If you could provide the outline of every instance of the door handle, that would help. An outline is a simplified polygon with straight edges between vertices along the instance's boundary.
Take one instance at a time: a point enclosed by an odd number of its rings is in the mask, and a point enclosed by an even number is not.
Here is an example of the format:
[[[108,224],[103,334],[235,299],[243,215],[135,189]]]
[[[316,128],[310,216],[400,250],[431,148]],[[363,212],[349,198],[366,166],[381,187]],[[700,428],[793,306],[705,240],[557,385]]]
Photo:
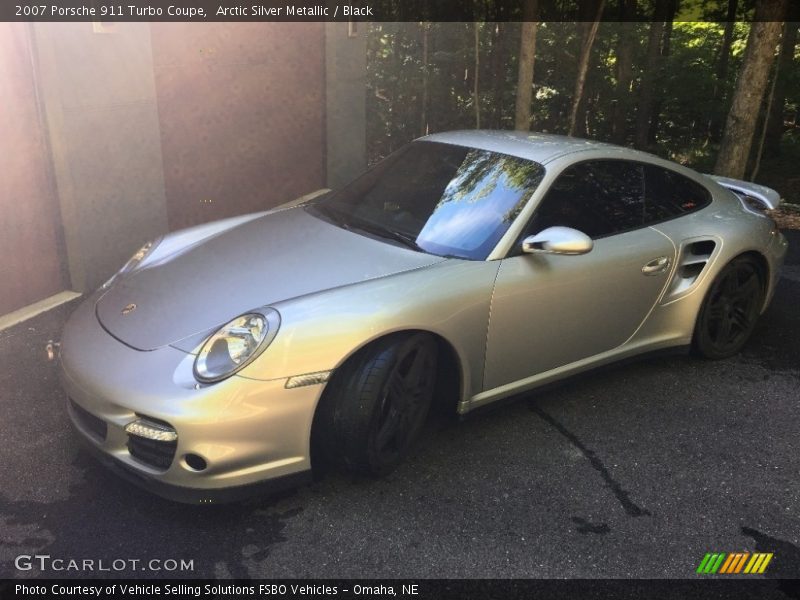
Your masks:
[[[652,260],[644,265],[641,272],[645,275],[656,275],[667,271],[670,265],[670,258],[666,256],[662,256]]]

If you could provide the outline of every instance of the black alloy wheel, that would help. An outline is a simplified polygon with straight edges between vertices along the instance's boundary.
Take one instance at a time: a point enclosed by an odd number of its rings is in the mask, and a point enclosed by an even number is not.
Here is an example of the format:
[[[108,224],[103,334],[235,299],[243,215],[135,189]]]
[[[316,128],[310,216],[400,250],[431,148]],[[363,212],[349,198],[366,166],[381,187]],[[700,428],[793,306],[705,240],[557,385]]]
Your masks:
[[[712,285],[705,299],[699,315],[695,330],[693,345],[696,351],[703,356],[713,359],[727,358],[739,352],[750,336],[755,326],[763,302],[764,286],[758,265],[753,258],[745,256],[735,259],[722,270]]]
[[[323,439],[326,453],[334,455],[350,470],[376,477],[389,473],[404,459],[419,436],[429,411],[435,389],[438,346],[435,340],[427,333],[394,335],[368,347],[345,364],[332,382],[322,406],[315,427]]]

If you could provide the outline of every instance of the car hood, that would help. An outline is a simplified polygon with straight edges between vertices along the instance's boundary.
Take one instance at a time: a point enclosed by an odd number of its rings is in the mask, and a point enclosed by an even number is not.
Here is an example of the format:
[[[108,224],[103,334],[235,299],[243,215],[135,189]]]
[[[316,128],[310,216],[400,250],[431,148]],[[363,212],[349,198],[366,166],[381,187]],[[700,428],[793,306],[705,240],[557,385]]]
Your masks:
[[[215,329],[243,313],[292,298],[381,277],[442,262],[443,258],[418,252],[341,229],[309,214],[302,207],[267,214],[238,226],[149,267],[144,267],[118,282],[98,300],[96,310],[99,321],[110,334],[126,344],[140,350],[153,350]]]

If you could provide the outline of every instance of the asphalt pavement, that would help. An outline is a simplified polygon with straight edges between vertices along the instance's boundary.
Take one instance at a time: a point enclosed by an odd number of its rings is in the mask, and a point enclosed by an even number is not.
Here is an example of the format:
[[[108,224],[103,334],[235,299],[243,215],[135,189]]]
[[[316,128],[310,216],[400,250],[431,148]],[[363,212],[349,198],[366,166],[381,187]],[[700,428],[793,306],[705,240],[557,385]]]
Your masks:
[[[370,577],[691,578],[705,553],[742,551],[775,553],[764,577],[800,577],[800,234],[790,231],[791,252],[775,298],[742,355],[716,363],[682,356],[654,358],[615,368],[538,393],[462,422],[434,421],[414,455],[393,474],[377,481],[330,474],[310,485],[282,495],[223,506],[193,507],[165,501],[126,483],[94,462],[70,428],[55,366],[45,361],[42,351],[46,340],[57,337],[71,306],[62,307],[0,333],[0,577],[86,577],[85,571],[16,570],[15,557],[35,554],[67,559],[192,560],[194,569],[188,572],[122,571],[95,575],[150,577]]]

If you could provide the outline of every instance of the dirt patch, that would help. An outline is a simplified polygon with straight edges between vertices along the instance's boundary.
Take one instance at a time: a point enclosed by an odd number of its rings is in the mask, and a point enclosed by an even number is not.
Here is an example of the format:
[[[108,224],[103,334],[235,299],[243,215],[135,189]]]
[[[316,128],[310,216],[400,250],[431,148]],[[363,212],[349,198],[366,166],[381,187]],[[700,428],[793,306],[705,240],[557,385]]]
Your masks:
[[[800,230],[800,205],[790,204],[785,204],[772,211],[768,211],[768,213],[777,223],[781,229],[785,229]]]

